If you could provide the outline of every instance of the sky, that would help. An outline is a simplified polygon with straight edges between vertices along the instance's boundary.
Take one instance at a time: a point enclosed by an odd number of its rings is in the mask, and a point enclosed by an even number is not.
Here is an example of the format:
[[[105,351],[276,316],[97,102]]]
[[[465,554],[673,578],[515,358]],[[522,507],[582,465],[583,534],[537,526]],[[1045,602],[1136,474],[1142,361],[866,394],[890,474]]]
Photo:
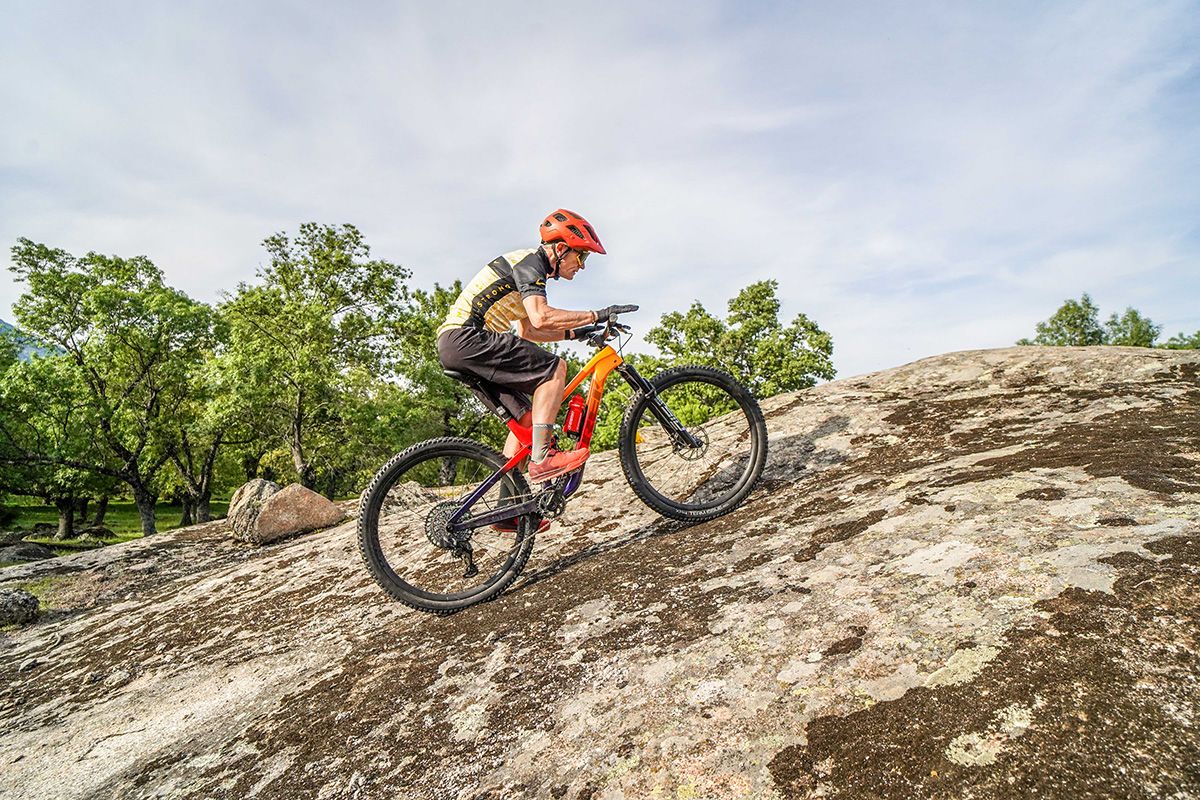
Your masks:
[[[465,279],[499,253],[533,245],[545,213],[562,206],[587,215],[607,247],[573,283],[550,284],[550,304],[571,309],[639,302],[643,310],[625,320],[644,332],[663,314],[699,302],[715,313],[753,280],[776,279],[785,322],[802,312],[831,334],[839,378],[951,351],[1012,345],[1066,300],[1088,291],[1106,316],[1131,305],[1164,327],[1163,337],[1200,330],[1200,2],[1006,3],[596,2],[559,5],[512,2],[73,3],[0,1],[0,262],[20,236],[70,251],[149,256],[175,287],[212,303],[264,265],[263,238],[308,221],[356,224],[377,257],[408,267],[418,288]],[[0,318],[15,322],[11,306],[24,289],[0,269]]]

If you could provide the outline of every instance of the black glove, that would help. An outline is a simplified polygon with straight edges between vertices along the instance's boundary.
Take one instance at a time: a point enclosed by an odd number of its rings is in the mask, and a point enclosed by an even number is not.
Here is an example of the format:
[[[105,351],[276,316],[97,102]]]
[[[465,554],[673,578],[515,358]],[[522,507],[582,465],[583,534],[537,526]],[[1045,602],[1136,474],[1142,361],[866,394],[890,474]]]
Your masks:
[[[603,326],[596,324],[583,326],[565,331],[564,336],[564,340],[584,340],[593,334],[602,330]]]
[[[619,314],[630,313],[638,310],[639,305],[611,305],[603,309],[595,311],[596,317],[596,322],[607,322],[610,318]]]

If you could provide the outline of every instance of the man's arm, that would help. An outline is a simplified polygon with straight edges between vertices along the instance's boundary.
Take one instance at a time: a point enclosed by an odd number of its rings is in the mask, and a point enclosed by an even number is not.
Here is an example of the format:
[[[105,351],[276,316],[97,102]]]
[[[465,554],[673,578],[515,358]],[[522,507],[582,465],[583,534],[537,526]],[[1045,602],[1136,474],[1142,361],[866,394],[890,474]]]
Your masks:
[[[544,297],[537,295],[523,297],[523,304],[528,315],[530,324],[544,334],[558,333],[557,339],[538,339],[521,333],[522,337],[537,341],[556,341],[562,338],[560,332],[573,328],[594,323],[596,319],[596,313],[592,311],[572,311],[554,308],[549,305]]]
[[[561,330],[548,330],[535,327],[529,320],[521,319],[516,320],[517,334],[524,339],[535,342],[555,342],[564,340],[565,331]]]

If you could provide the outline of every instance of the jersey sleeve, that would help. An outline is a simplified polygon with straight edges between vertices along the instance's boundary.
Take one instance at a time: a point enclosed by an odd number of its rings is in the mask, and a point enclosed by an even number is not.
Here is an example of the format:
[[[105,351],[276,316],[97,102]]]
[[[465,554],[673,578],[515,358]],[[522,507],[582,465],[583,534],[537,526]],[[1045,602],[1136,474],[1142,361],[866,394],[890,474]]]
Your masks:
[[[512,268],[515,285],[522,299],[533,296],[546,297],[546,273],[541,259],[536,250],[523,257]]]

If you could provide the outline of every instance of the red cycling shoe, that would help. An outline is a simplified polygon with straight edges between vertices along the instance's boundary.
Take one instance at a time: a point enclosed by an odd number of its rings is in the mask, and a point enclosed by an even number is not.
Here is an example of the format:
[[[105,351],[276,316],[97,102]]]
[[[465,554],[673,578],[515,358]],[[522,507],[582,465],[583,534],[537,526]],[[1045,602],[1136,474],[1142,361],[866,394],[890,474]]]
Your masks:
[[[538,483],[550,480],[580,468],[590,455],[590,450],[586,447],[582,447],[575,450],[564,452],[552,448],[542,462],[530,462],[528,473],[530,481]]]
[[[513,533],[517,532],[517,519],[514,518],[509,520],[505,520],[492,525],[491,528],[497,531],[507,533]],[[539,523],[536,533],[540,534],[546,531],[552,524],[550,520],[546,519],[542,519]]]

